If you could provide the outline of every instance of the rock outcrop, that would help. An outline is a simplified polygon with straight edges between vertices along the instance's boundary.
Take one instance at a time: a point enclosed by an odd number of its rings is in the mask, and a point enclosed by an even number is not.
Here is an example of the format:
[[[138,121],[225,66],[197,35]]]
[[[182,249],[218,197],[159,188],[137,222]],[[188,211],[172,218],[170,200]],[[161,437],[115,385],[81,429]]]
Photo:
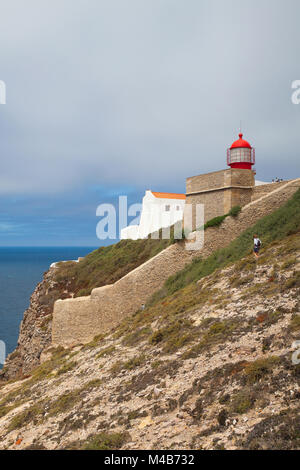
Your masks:
[[[23,319],[20,325],[20,329],[17,348],[7,358],[4,367],[0,372],[0,379],[5,380],[17,377],[21,377],[27,374],[40,363],[41,352],[51,344],[52,318],[54,302],[58,299],[63,298],[67,298],[72,295],[69,291],[67,283],[56,282],[54,278],[55,268],[51,268],[45,273],[42,281],[36,287],[30,299],[30,303],[29,307],[24,313]]]

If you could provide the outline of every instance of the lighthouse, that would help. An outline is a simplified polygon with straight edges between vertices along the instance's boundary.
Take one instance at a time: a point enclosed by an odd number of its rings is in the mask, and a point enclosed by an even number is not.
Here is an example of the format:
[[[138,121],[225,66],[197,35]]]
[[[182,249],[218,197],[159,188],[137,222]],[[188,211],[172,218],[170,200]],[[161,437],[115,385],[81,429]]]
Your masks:
[[[227,164],[233,169],[244,169],[251,170],[253,165],[255,164],[255,149],[247,141],[243,139],[243,135],[241,132],[239,135],[239,139],[235,141],[232,145],[227,151]]]
[[[216,217],[228,214],[233,207],[238,206],[243,207],[251,202],[255,183],[253,166],[255,163],[255,149],[243,138],[243,134],[240,131],[239,139],[235,141],[227,151],[227,163],[230,168],[213,172],[190,177],[186,181],[186,197],[184,217],[187,219],[189,211],[189,204],[196,208],[201,203],[204,207],[204,223]],[[192,208],[192,220],[190,224],[190,230],[197,230],[196,209]]]

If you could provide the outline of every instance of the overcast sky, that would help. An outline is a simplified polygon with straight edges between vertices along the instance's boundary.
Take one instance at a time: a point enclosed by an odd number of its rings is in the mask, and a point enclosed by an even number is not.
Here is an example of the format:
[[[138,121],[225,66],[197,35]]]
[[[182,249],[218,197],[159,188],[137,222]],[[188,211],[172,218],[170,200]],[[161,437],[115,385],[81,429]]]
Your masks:
[[[145,189],[185,192],[185,177],[226,168],[226,150],[237,137],[241,119],[244,136],[256,149],[258,179],[269,181],[274,177],[291,178],[300,175],[299,153],[300,135],[300,105],[291,104],[292,82],[300,78],[300,0],[250,0],[19,0],[0,1],[0,77],[7,85],[7,104],[0,106],[0,245],[101,245],[95,235],[97,221],[96,206],[103,202],[116,202],[118,195],[128,194],[131,202],[140,202]]]

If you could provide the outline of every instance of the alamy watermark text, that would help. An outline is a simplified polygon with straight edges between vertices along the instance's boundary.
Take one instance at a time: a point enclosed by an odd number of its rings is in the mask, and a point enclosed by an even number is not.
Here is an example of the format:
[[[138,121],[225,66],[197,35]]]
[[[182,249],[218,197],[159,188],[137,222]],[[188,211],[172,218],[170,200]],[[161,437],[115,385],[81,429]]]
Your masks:
[[[6,104],[6,85],[4,81],[2,80],[0,80],[0,104]]]
[[[292,94],[292,95],[291,99],[293,104],[298,105],[300,104],[300,80],[294,80],[292,83],[292,89],[295,90]]]

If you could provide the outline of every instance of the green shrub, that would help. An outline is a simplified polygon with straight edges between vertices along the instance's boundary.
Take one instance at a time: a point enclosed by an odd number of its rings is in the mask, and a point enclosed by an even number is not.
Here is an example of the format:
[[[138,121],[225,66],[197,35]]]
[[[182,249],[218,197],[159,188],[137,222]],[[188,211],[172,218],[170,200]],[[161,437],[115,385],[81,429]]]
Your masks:
[[[15,406],[2,406],[1,404],[0,409],[0,418],[1,418],[10,412],[14,407]]]
[[[124,363],[121,361],[119,360],[117,361],[111,366],[110,371],[113,375],[115,375],[119,373],[124,367]]]
[[[157,344],[163,342],[163,352],[169,353],[174,352],[192,340],[193,336],[190,330],[192,329],[193,325],[189,320],[184,319],[180,319],[172,322],[165,327],[160,329],[152,334],[149,340],[150,344],[156,345]]]
[[[88,343],[84,346],[84,349],[92,349],[100,345],[100,344],[106,336],[106,334],[99,334],[94,337],[93,340]]]
[[[194,346],[183,354],[183,359],[195,358],[203,351],[209,350],[210,347],[216,344],[222,343],[226,341],[239,326],[239,322],[235,320],[227,320],[223,321],[217,321],[210,325],[207,331],[203,334],[201,339],[199,343]]]
[[[10,422],[8,428],[8,432],[11,432],[13,430],[17,429],[17,430],[29,423],[29,422],[36,423],[40,422],[41,418],[45,413],[45,407],[44,409],[45,403],[42,401],[33,405],[29,408],[26,409],[22,412],[13,417]]]
[[[288,289],[294,288],[296,287],[300,287],[300,271],[297,271],[294,275],[285,282],[285,288]]]
[[[60,369],[63,371],[66,366],[67,362],[66,356],[69,356],[70,351],[61,347],[57,348],[53,350],[51,359],[49,359],[33,370],[32,375],[31,383],[33,383],[44,379],[50,377],[55,370]],[[75,366],[77,364],[71,364]]]
[[[162,365],[163,361],[159,360],[156,360],[151,363],[151,367],[154,369],[156,369]]]
[[[49,404],[48,412],[50,416],[56,416],[61,413],[62,413],[71,409],[82,399],[82,395],[89,392],[95,388],[99,387],[102,383],[102,379],[93,379],[85,384],[80,388],[65,393]]]
[[[284,270],[289,268],[297,263],[297,258],[293,256],[293,257],[288,258],[283,264],[282,263],[281,269]]]
[[[216,227],[220,226],[223,222],[228,216],[237,217],[237,216],[240,212],[243,209],[239,206],[233,206],[228,213],[223,215],[217,216],[211,219],[204,224],[204,226],[198,228],[197,230],[200,230],[204,228],[204,230],[205,230],[210,227]]]
[[[72,362],[68,362],[61,367],[57,372],[57,376],[59,376],[67,372],[68,372],[76,367],[78,363],[75,361],[70,361]]]
[[[93,436],[88,439],[88,440],[82,447],[83,450],[116,450],[121,448],[123,444],[127,441],[128,437],[128,433],[109,433],[103,432]]]
[[[221,215],[223,216],[218,216],[206,222],[204,226],[204,230],[210,227],[213,227],[220,226],[227,216],[228,215]]]
[[[142,328],[138,328],[134,331],[125,336],[122,342],[123,345],[128,346],[134,346],[138,344],[142,341],[146,339],[152,332],[151,328],[149,327],[146,327]]]
[[[232,207],[229,212],[228,215],[233,217],[237,217],[237,216],[241,211],[242,210],[241,206],[237,206],[239,205]]]
[[[296,315],[295,313],[292,318],[290,324],[290,328],[292,331],[296,331],[300,330],[300,315]]]
[[[232,287],[236,288],[249,283],[253,281],[254,279],[254,275],[242,276],[238,276],[238,275],[233,278],[231,278],[231,287]]]
[[[243,414],[249,410],[253,407],[255,401],[252,395],[249,390],[245,390],[245,391],[242,390],[237,393],[232,397],[231,406],[230,406],[232,411],[239,414]]]
[[[141,412],[137,410],[133,410],[128,413],[127,418],[129,421],[132,420],[143,417],[147,416],[149,414],[145,411]]]
[[[257,263],[256,264],[256,260],[251,254],[251,258],[250,256],[243,258],[235,264],[235,271],[238,273],[242,271],[255,271]]]
[[[276,356],[269,356],[271,357],[259,359],[255,361],[250,363],[246,366],[244,370],[248,383],[252,384],[257,382],[272,371],[276,365],[280,362],[280,358]]]
[[[144,354],[143,354],[134,357],[124,363],[123,367],[126,369],[131,370],[143,364],[146,360],[146,358]]]
[[[97,360],[99,358],[105,357],[111,354],[115,351],[115,346],[111,345],[113,346],[110,346],[106,348],[105,348],[99,352],[96,356]]]

